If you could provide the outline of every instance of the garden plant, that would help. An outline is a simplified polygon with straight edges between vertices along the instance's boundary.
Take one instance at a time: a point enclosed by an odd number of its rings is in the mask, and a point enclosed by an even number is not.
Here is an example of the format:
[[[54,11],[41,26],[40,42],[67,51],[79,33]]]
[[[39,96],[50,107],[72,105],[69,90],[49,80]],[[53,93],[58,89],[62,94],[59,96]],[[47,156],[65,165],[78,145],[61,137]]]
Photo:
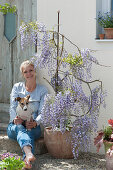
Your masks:
[[[99,25],[103,27],[104,28],[113,28],[113,14],[112,14],[109,12],[103,13],[103,15],[100,11],[98,14],[98,17],[96,19]]]
[[[103,144],[104,144],[105,153],[106,163],[106,169],[108,170],[112,170],[113,168],[113,119],[109,119],[108,122],[109,126],[104,127],[102,130],[98,131],[97,135],[94,139],[94,144],[97,148],[97,152],[99,152],[99,151]]]
[[[101,147],[103,143],[107,141],[107,142],[111,142],[112,144],[110,147],[109,150],[112,154],[113,152],[113,147],[111,147],[113,144],[112,141],[113,143],[113,119],[109,119],[108,122],[109,126],[103,128],[102,130],[98,131],[98,133],[96,137],[94,139],[94,146],[95,144],[97,148],[97,152],[99,152],[100,148]]]
[[[7,152],[7,153],[0,154],[0,169],[2,170],[6,169],[7,170],[22,170],[22,169],[25,165],[24,161],[21,160],[20,156],[19,156],[16,154],[11,153]]]
[[[101,104],[105,105],[104,96],[105,98],[105,93],[102,88],[102,81],[93,79],[91,74],[93,64],[100,65],[97,59],[91,55],[91,50],[87,49],[81,49],[64,35],[60,33],[59,28],[59,11],[58,14],[58,25],[57,29],[47,30],[44,24],[37,22],[22,23],[19,30],[21,37],[21,45],[22,49],[26,48],[33,45],[37,46],[37,53],[32,56],[31,59],[32,62],[41,69],[45,69],[48,70],[48,79],[44,77],[44,78],[54,90],[54,93],[46,95],[44,102],[44,105],[42,109],[42,122],[44,126],[52,126],[53,130],[60,130],[63,134],[66,130],[70,130],[70,125],[72,130],[70,131],[71,137],[72,151],[75,158],[77,158],[79,151],[89,151],[91,140],[91,133],[97,130],[98,124],[98,118]],[[71,44],[76,51],[73,53],[66,49],[66,44]]]
[[[2,14],[12,13],[16,13],[17,10],[16,5],[11,6],[10,4],[6,3],[2,5],[0,3],[0,12],[4,13]]]

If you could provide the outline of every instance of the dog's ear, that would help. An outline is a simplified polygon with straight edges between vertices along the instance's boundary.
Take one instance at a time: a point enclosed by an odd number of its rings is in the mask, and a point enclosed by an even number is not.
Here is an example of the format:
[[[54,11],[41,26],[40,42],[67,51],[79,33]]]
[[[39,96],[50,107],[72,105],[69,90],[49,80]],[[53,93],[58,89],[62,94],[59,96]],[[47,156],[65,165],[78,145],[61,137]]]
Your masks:
[[[20,101],[21,99],[22,98],[19,97],[15,98],[15,101]]]
[[[30,96],[31,95],[27,95],[26,97],[29,101]]]

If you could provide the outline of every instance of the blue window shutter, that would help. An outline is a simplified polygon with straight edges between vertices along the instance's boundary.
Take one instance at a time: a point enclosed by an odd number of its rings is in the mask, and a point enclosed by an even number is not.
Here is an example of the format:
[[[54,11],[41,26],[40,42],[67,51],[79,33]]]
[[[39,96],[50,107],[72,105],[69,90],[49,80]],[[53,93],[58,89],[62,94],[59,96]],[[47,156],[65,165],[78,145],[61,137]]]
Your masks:
[[[113,14],[113,0],[111,0],[111,11]]]
[[[16,35],[16,14],[14,13],[6,13],[8,14],[4,15],[4,34],[8,41],[10,42]]]

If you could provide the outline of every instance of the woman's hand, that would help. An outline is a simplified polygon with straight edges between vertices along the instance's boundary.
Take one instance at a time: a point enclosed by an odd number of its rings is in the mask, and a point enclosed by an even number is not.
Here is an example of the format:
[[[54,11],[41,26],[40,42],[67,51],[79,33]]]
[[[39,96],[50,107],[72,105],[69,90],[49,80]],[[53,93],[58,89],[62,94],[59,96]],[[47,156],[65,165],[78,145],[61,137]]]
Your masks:
[[[16,117],[13,121],[14,123],[15,124],[17,125],[22,124],[23,120],[17,116]]]
[[[26,121],[26,128],[29,129],[35,128],[37,125],[36,120],[35,122],[32,118],[30,121]]]

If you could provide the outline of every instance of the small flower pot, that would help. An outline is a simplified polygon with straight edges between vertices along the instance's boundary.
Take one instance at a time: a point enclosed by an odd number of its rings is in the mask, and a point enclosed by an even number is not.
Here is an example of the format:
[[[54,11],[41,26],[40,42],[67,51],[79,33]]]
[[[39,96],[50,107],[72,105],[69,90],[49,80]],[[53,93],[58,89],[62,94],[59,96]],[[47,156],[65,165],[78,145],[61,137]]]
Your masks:
[[[104,39],[105,35],[106,34],[99,34],[99,38],[102,39]]]

